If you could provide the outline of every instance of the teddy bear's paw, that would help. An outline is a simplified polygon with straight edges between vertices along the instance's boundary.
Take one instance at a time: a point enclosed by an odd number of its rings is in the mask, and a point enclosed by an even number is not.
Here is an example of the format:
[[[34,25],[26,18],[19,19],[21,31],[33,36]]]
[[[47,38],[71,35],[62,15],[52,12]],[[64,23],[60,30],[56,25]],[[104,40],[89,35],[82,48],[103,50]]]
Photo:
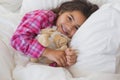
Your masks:
[[[40,61],[36,58],[30,58],[30,62],[33,62],[36,63]]]

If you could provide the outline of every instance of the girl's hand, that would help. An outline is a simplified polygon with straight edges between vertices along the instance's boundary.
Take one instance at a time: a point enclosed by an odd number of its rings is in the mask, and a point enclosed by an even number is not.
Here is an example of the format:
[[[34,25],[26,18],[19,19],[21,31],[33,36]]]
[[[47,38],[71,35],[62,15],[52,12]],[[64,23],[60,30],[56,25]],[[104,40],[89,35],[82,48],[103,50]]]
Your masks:
[[[73,51],[71,48],[67,48],[65,51],[66,55],[67,63],[68,66],[70,66],[76,63],[77,59],[77,56],[74,49]]]
[[[67,63],[66,55],[64,51],[56,50],[51,49],[47,48],[46,48],[43,54],[41,55],[47,58],[52,61],[56,62],[57,64],[57,66],[64,67],[66,67]]]

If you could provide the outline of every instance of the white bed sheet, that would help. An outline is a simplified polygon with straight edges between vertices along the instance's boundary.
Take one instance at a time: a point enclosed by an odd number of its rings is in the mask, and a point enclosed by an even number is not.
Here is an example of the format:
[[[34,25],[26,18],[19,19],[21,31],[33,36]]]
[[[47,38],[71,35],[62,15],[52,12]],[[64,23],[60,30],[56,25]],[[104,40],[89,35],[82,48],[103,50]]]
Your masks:
[[[10,72],[11,74],[11,79],[14,78],[14,80],[48,80],[46,79],[53,80],[120,80],[120,74],[116,74],[104,73],[93,73],[87,76],[77,78],[73,78],[71,74],[70,75],[69,71],[63,68],[57,68],[46,66],[41,65],[37,64],[25,63],[25,65],[18,66],[14,67],[14,69]],[[16,27],[20,21],[20,20],[22,16],[21,14],[13,13],[10,12],[5,9],[1,6],[0,9],[0,40],[4,41],[5,45],[7,45],[8,51],[10,51],[10,54],[14,56],[15,53],[16,55],[16,52],[12,49],[11,48],[9,42],[10,38],[12,34],[16,28]],[[1,68],[0,72],[4,72],[5,71],[4,69],[5,66],[1,66],[4,68],[2,69]],[[14,66],[15,62],[14,62],[10,62],[13,63]],[[0,76],[0,79],[1,80],[4,80],[2,79],[1,78]],[[6,80],[8,79],[4,79],[5,80]],[[1,60],[0,62],[1,64]],[[37,75],[34,75],[35,74]]]

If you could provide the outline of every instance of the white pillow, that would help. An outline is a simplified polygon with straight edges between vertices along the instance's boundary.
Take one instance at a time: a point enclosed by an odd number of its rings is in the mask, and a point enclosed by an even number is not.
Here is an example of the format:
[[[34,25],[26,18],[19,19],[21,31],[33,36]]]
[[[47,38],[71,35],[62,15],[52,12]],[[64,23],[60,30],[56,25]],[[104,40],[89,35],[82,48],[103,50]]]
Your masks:
[[[113,3],[118,1],[120,0],[87,0],[90,1],[92,3],[99,5],[97,6],[102,6],[104,4],[109,3]]]
[[[91,3],[98,4],[96,5],[101,6],[107,2],[109,0],[87,0],[90,1]]]
[[[120,8],[119,10],[120,4],[115,3],[113,4],[106,4],[102,6],[99,10],[92,14],[89,18],[79,29],[75,34],[71,42],[71,46],[75,49],[77,49],[79,53],[78,54],[78,59],[77,63],[70,68],[71,74],[72,72],[75,77],[85,76],[95,72],[102,72],[115,73],[116,65],[116,56],[119,55],[120,55],[120,25],[119,21],[120,17]]]
[[[22,0],[0,0],[0,5],[4,6],[6,9],[12,11],[16,11],[20,9],[22,2]]]
[[[13,15],[12,15],[8,14],[10,15],[2,14],[0,16],[0,80],[13,80],[12,77],[12,70],[13,70],[15,65],[14,64],[14,57],[13,57],[15,52],[14,51],[11,47],[10,44],[10,40],[11,36],[13,33],[14,26],[18,23],[15,22],[18,21],[18,18],[14,17],[16,19],[11,18],[16,15],[15,14]]]
[[[13,78],[16,80],[49,80],[47,79],[52,80],[73,80],[71,74],[65,69],[60,67],[56,67],[58,68],[43,65],[37,64],[28,63],[27,65],[23,66],[18,66],[14,69],[13,74]]]
[[[0,39],[0,80],[13,80],[12,77],[12,71],[14,67],[14,63],[13,56],[9,53],[11,52],[4,42]]]
[[[21,9],[21,13],[25,13],[33,10],[40,9],[51,9],[56,7],[63,2],[67,1],[71,1],[69,0],[34,0],[36,1],[32,0],[23,0],[22,6]]]

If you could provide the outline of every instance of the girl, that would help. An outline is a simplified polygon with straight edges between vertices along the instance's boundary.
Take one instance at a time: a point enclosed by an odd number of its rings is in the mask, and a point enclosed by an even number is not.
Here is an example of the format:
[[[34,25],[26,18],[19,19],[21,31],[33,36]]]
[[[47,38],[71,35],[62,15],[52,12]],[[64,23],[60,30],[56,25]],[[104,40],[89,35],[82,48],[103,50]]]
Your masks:
[[[77,58],[75,53],[74,50],[73,50],[69,48],[64,51],[50,49],[43,46],[37,41],[35,37],[37,36],[37,35],[41,30],[42,29],[53,26],[53,25],[57,26],[57,30],[63,34],[69,37],[69,38],[73,38],[72,37],[77,30],[85,21],[92,13],[98,9],[98,6],[92,4],[84,0],[75,0],[73,1],[69,1],[64,3],[59,7],[55,9],[49,10],[36,10],[32,12],[27,13],[23,18],[17,29],[13,35],[11,39],[11,43],[12,47],[19,51],[23,52],[24,54],[29,56],[32,57],[37,58],[43,56],[57,63],[57,65],[62,67],[69,66],[73,65],[76,61],[76,57]]]

